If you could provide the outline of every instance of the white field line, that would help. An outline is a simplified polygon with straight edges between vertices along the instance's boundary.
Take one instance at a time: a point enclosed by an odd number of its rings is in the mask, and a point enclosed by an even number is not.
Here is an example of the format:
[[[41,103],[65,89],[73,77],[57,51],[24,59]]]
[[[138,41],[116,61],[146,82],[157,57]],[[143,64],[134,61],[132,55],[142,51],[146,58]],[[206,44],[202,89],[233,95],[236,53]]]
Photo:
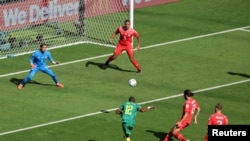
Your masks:
[[[11,134],[24,131],[33,129],[46,126],[52,125],[69,121],[78,119],[92,116],[100,114],[104,112],[111,112],[117,109],[118,108],[111,108],[113,109],[109,109],[102,111],[86,114],[78,116],[65,119],[55,121],[46,123],[33,126],[23,128],[10,131],[0,133],[0,136],[7,135],[7,134]],[[247,80],[244,80],[236,82],[220,85],[208,88],[197,90],[193,92],[196,93],[212,90],[221,88],[226,87],[243,83],[248,82],[250,81],[250,79],[245,79]],[[178,97],[183,96],[182,92],[181,94],[178,94],[166,97],[156,99],[139,103],[140,105],[147,104],[160,101],[166,100]]]
[[[177,43],[191,40],[207,37],[230,32],[241,30],[245,28],[250,28],[250,26],[245,26],[247,27],[243,27],[227,30],[213,33],[197,36],[196,36],[188,38],[181,39],[179,40],[171,41],[163,43],[151,45],[140,48],[142,49],[146,49],[150,48],[157,47],[165,45]],[[69,62],[62,63],[58,65],[49,66],[49,67],[53,67],[65,65],[74,63],[78,63],[79,62],[91,60],[99,58],[106,57],[112,54],[110,53],[111,54],[106,54],[98,56],[87,58],[82,59],[73,61],[69,61]],[[0,78],[8,76],[10,76],[23,73],[26,72],[30,71],[29,70],[26,70],[22,71],[16,72],[5,74],[0,75]],[[103,45],[103,44],[88,42],[89,43],[95,44],[98,45]],[[109,47],[113,47],[111,44]]]
[[[250,30],[249,30],[243,28],[239,30],[243,31],[250,32]]]
[[[85,41],[78,41],[80,42],[71,43],[58,46],[51,48],[47,49],[50,50],[60,48],[71,46],[80,44],[89,43]],[[32,53],[35,51],[30,51],[28,52],[27,52],[15,54],[15,56],[19,56]],[[6,56],[2,57],[0,57],[0,59],[6,59]]]
[[[80,62],[85,61],[91,60],[104,57],[110,56],[112,54],[105,54],[103,55],[92,57],[82,59],[68,62],[62,63],[55,65],[49,66],[47,66],[51,68],[52,67],[61,66],[71,64]],[[8,76],[17,75],[15,74],[20,74],[31,71],[29,70],[25,70],[23,71],[15,72],[6,74],[0,75],[0,78]]]

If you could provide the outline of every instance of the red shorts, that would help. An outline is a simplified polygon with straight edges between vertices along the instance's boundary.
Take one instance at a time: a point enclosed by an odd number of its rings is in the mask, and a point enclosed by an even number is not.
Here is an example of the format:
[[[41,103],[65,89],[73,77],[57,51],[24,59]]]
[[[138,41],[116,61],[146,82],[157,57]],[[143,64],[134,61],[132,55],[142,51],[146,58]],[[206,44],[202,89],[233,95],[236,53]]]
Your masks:
[[[188,122],[184,122],[186,121],[182,122],[183,123],[179,126],[178,127],[176,122],[176,127],[180,129],[181,130],[187,127],[187,125],[188,127],[190,123]]]
[[[119,55],[124,51],[126,51],[126,52],[129,56],[133,56],[133,49],[131,45],[126,46],[119,44],[118,44],[115,49],[114,54]]]

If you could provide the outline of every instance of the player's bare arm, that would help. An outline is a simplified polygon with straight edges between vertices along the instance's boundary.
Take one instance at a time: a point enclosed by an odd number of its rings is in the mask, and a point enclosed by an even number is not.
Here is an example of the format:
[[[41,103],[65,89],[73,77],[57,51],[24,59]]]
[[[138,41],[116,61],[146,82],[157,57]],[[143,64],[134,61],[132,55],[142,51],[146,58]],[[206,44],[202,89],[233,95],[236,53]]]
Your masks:
[[[115,33],[114,33],[110,36],[109,41],[109,43],[112,43],[113,39],[115,38],[117,34]]]
[[[140,35],[136,36],[136,38],[138,43],[136,49],[139,50],[140,50],[140,46],[141,42]]]
[[[194,123],[197,124],[198,122],[198,120],[197,119],[200,112],[200,107],[198,107],[195,112],[194,119]]]

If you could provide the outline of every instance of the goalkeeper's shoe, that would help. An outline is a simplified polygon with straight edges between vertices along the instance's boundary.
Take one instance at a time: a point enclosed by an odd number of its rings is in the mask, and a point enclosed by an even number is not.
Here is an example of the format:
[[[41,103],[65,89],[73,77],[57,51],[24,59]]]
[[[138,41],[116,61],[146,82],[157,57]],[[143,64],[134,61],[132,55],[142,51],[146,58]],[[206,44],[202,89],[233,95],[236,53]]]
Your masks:
[[[23,88],[23,84],[20,84],[16,87],[20,90]]]
[[[57,83],[56,86],[60,88],[63,88],[65,86],[63,84],[59,83]]]

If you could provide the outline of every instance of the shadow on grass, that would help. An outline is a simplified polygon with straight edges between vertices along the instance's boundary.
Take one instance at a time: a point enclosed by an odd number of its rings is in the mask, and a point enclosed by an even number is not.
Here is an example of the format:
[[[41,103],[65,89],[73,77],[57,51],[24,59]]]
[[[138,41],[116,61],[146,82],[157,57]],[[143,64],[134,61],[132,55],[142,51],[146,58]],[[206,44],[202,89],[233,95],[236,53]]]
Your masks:
[[[235,75],[247,78],[250,78],[250,75],[242,73],[230,72],[226,72],[231,75]]]
[[[168,134],[164,132],[160,132],[149,130],[145,130],[150,133],[151,133],[156,137],[160,140],[158,141],[162,141],[165,137],[165,136]]]
[[[116,65],[110,64],[109,65],[105,67],[103,63],[100,63],[89,61],[84,65],[87,67],[90,65],[93,65],[99,67],[99,68],[104,70],[109,68],[112,69],[120,71],[129,72],[136,72],[138,71],[126,70],[121,68]]]
[[[31,80],[26,84],[34,84],[38,85],[51,86],[55,86],[55,83],[54,85],[52,84],[46,84],[42,83],[32,80]],[[19,85],[23,79],[16,78],[12,78],[11,77],[10,82],[16,85]]]

